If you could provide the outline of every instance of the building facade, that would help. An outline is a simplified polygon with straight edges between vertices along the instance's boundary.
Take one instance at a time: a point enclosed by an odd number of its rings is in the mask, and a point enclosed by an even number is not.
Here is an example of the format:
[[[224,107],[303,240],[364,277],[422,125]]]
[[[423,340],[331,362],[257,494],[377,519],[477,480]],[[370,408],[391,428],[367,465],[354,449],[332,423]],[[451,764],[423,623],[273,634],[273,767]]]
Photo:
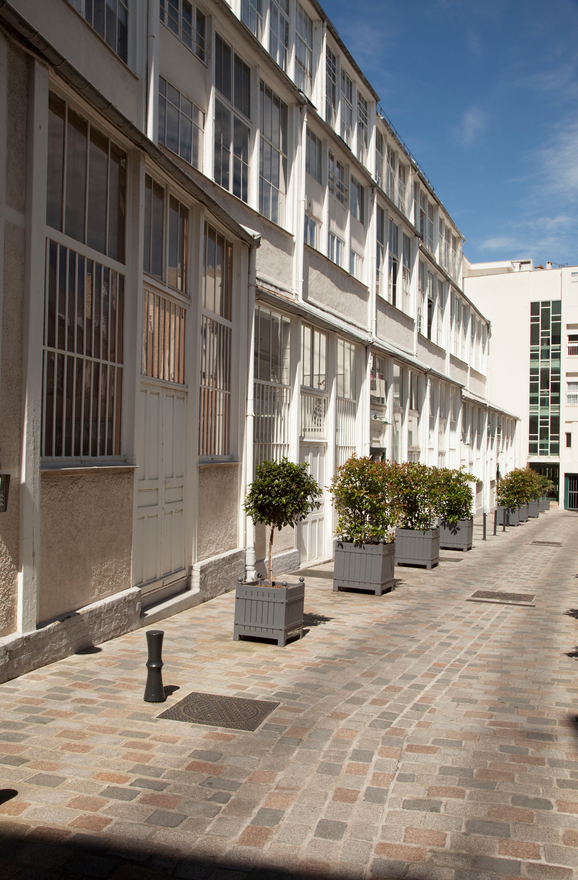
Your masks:
[[[532,259],[489,263],[465,264],[464,288],[492,323],[492,351],[489,374],[489,394],[498,404],[516,411],[521,418],[518,434],[520,460],[546,476],[555,484],[554,494],[561,506],[575,511],[578,506],[578,267],[534,267]]]
[[[1,633],[7,676],[233,588],[238,575],[253,577],[265,555],[265,535],[243,516],[242,501],[258,461],[284,456],[307,463],[324,490],[323,504],[296,531],[283,532],[276,543],[278,571],[332,556],[333,512],[327,487],[336,468],[353,453],[466,468],[477,476],[476,510],[493,506],[497,468],[506,473],[516,462],[516,415],[488,397],[489,320],[462,288],[463,236],[380,107],[377,95],[318,4],[307,0],[234,0],[233,4],[171,0],[92,2],[85,0],[13,0],[0,6],[0,157],[0,238],[2,250],[0,472],[12,478],[7,509],[0,514]]]

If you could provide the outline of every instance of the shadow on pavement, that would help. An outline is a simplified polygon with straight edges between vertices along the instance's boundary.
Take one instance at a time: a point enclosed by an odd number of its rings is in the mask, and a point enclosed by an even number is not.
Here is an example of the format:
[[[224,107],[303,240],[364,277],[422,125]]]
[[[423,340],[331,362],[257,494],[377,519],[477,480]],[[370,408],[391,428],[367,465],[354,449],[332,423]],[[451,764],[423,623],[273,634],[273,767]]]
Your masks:
[[[249,852],[247,864],[241,864],[225,859],[207,859],[177,852],[173,849],[144,842],[140,843],[119,838],[97,838],[85,833],[69,834],[67,830],[45,827],[27,833],[24,826],[4,823],[0,828],[0,852],[1,876],[16,880],[87,880],[91,878],[102,880],[173,880],[280,880],[309,880],[319,876],[313,864],[310,871],[306,867],[289,871],[275,868],[251,865]]]

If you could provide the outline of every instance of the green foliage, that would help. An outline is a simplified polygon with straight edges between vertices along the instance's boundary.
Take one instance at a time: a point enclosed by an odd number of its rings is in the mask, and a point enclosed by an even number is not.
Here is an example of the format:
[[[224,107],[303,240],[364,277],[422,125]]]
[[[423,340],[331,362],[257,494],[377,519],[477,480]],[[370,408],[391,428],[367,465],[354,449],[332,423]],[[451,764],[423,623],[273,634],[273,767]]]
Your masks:
[[[540,480],[541,488],[541,496],[546,497],[547,494],[555,489],[555,485],[554,482],[544,475],[538,475]]]
[[[440,482],[439,469],[415,462],[406,462],[397,465],[396,471],[392,481],[392,489],[396,493],[400,511],[398,526],[402,528],[425,531],[435,527],[439,510],[441,487]]]
[[[542,477],[530,468],[526,467],[512,470],[501,479],[496,490],[496,496],[499,504],[509,508],[515,508],[523,505],[531,500],[539,500],[542,494]]]
[[[438,484],[439,494],[438,515],[446,522],[452,525],[456,524],[461,520],[466,520],[471,518],[473,514],[473,494],[470,483],[477,482],[476,477],[462,470],[442,468],[438,470]]]
[[[338,514],[336,532],[342,539],[358,544],[383,542],[388,543],[394,540],[393,532],[399,513],[398,499],[394,489],[394,476],[398,465],[390,462],[377,462],[369,458],[359,458],[354,455],[344,465],[340,466],[331,483],[335,508]]]
[[[264,461],[257,468],[255,478],[249,488],[244,505],[245,513],[256,523],[262,523],[270,527],[269,548],[269,584],[273,586],[272,575],[272,550],[275,529],[280,530],[287,525],[293,527],[307,516],[309,512],[320,507],[318,499],[322,493],[321,489],[315,479],[307,472],[308,464],[296,464],[284,457],[280,462],[272,461]]]

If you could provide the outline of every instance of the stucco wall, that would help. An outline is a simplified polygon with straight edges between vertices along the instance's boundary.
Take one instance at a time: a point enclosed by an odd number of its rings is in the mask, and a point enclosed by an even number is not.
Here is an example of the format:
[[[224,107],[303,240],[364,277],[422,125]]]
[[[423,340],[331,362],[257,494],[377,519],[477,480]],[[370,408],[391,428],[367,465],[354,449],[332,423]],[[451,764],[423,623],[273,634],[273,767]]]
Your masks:
[[[465,386],[467,384],[468,372],[467,364],[456,357],[450,354],[450,359],[449,374],[451,378]]]
[[[131,587],[131,564],[133,496],[133,469],[102,468],[83,472],[76,471],[42,472],[41,484],[40,525],[40,556],[39,621],[45,621],[95,602]]]
[[[417,355],[418,359],[422,360],[441,372],[445,372],[446,360],[446,355],[445,350],[439,347],[435,343],[420,335],[418,336]]]
[[[6,91],[7,132],[0,132],[0,137],[6,137],[6,167],[0,169],[0,173],[5,181],[5,200],[7,205],[22,215],[22,226],[5,220],[3,245],[4,259],[1,300],[2,306],[0,385],[0,472],[10,474],[11,480],[8,510],[0,515],[0,637],[15,631],[16,625],[17,601],[17,575],[19,564],[19,522],[20,502],[19,491],[21,443],[23,320],[25,253],[24,215],[26,202],[26,164],[28,81],[28,56],[7,44],[7,77],[2,86]]]
[[[355,279],[312,248],[304,247],[304,298],[311,302],[330,309],[331,311],[363,329],[367,329],[368,323],[368,304],[369,292],[367,288]]]
[[[202,560],[235,549],[238,545],[239,464],[199,465],[198,496],[198,530],[197,559]]]
[[[470,373],[469,390],[473,393],[483,397],[486,397],[487,388],[487,384],[485,376],[471,368]]]
[[[384,341],[393,344],[397,347],[409,352],[413,351],[414,339],[414,320],[382,298],[377,296],[377,336]]]

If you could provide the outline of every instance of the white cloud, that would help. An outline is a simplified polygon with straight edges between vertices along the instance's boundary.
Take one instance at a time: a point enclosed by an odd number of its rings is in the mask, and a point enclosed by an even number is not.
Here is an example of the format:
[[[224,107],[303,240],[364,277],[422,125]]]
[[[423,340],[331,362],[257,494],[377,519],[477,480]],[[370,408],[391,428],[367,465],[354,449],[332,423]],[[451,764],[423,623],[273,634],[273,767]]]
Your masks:
[[[566,214],[560,214],[553,216],[548,215],[528,217],[517,223],[508,223],[507,228],[498,229],[495,234],[482,241],[478,246],[479,251],[492,255],[509,259],[532,258],[539,261],[563,259],[570,263],[575,263],[576,240],[578,231],[576,219]]]
[[[538,179],[542,180],[539,189],[564,200],[572,202],[578,199],[578,122],[569,122],[559,128],[547,145],[535,152],[532,157],[534,161]]]
[[[460,123],[455,132],[455,138],[458,144],[464,148],[468,148],[472,146],[477,139],[480,133],[486,128],[487,124],[486,114],[480,108],[474,107],[470,107],[464,114]]]

